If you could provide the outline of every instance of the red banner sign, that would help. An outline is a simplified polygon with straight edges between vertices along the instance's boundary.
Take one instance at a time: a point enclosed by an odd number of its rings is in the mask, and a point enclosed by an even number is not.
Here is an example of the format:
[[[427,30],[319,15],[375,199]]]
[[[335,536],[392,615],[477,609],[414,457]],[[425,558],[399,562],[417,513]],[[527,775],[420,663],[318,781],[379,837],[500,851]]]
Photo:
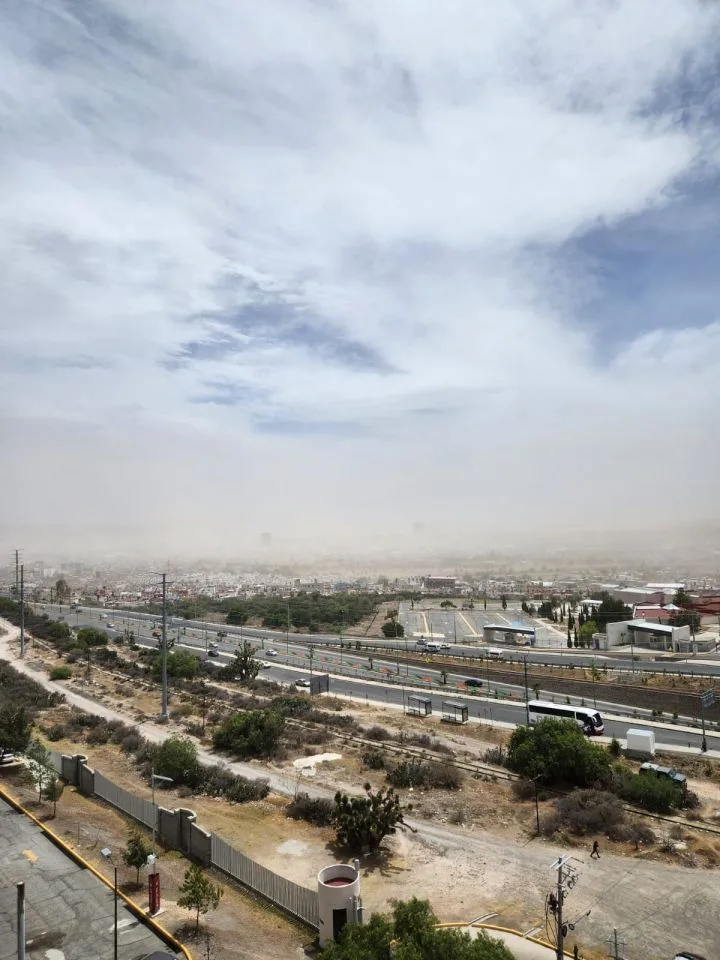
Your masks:
[[[149,911],[151,915],[158,913],[160,909],[161,900],[160,893],[160,875],[157,873],[149,873],[149,884],[148,888],[149,892]]]

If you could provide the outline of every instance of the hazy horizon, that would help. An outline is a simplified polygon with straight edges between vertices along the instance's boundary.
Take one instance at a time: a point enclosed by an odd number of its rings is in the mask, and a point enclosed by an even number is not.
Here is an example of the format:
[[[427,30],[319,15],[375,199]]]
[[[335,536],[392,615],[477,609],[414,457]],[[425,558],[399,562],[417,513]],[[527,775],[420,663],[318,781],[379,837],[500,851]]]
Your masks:
[[[0,538],[7,552],[197,557],[438,556],[581,542],[590,550],[625,549],[628,535],[658,551],[667,532],[712,554],[718,537],[720,449],[720,273],[717,269],[720,163],[717,93],[720,9],[699,0],[548,1],[521,9],[458,0],[450,14],[429,0],[395,4],[279,0],[273,6],[177,0],[171,16],[134,0],[105,0],[87,9],[70,0],[42,0],[0,10],[3,217],[0,221],[0,372],[4,389],[0,406]]]

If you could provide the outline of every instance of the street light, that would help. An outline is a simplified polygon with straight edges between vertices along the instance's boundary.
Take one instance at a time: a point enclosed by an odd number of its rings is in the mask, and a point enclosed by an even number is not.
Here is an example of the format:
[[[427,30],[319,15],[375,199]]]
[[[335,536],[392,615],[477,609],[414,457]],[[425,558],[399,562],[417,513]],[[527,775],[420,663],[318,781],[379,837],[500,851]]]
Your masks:
[[[151,789],[153,809],[152,851],[154,856],[156,856],[156,838],[157,816],[157,808],[155,804],[155,782],[164,783],[170,785],[175,781],[171,778],[155,774],[153,766],[151,769]]]
[[[114,872],[114,924],[113,928],[114,932],[114,949],[113,954],[114,960],[118,960],[118,896],[117,873],[117,866],[114,862],[112,856],[112,851],[108,847],[101,849],[100,853],[103,859],[112,863]]]

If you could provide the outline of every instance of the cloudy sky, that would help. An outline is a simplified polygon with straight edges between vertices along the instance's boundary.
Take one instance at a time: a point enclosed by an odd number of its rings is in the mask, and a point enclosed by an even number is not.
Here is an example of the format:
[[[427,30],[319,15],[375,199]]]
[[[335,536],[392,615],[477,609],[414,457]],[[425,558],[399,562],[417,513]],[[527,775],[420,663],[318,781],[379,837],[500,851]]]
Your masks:
[[[418,0],[172,0],[11,0],[0,7],[0,378],[0,514],[8,550],[19,536],[49,546],[92,535],[166,549],[241,554],[269,541],[279,549],[359,551],[393,545],[480,548],[520,531],[597,529],[717,517],[720,458],[720,94],[720,13],[717,3],[684,0],[532,0],[524,3]]]

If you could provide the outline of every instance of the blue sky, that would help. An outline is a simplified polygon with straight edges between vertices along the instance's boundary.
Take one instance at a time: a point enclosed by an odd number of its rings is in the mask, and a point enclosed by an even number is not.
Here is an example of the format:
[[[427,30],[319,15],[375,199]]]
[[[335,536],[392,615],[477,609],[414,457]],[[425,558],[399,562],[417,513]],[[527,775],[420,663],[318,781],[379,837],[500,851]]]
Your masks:
[[[689,0],[555,0],[488,7],[458,0],[447,10],[429,0],[358,4],[281,0],[271,5],[177,0],[172,9],[138,0],[29,0],[0,10],[0,165],[5,199],[0,231],[2,430],[7,450],[41,466],[51,446],[61,465],[51,479],[3,476],[0,493],[19,524],[65,511],[101,521],[110,498],[120,521],[154,524],[174,549],[174,515],[194,518],[190,545],[218,550],[230,525],[243,545],[280,526],[290,544],[365,549],[398,544],[453,547],[518,530],[614,525],[667,511],[678,499],[689,517],[714,516],[720,399],[718,58],[720,18],[717,5]],[[671,437],[675,455],[652,474],[627,462],[656,456]],[[589,436],[602,457],[602,480],[589,476],[583,458]],[[94,479],[91,490],[75,481],[83,462]],[[154,452],[160,447],[175,467],[170,473]],[[127,471],[127,462],[143,464],[142,480]]]

